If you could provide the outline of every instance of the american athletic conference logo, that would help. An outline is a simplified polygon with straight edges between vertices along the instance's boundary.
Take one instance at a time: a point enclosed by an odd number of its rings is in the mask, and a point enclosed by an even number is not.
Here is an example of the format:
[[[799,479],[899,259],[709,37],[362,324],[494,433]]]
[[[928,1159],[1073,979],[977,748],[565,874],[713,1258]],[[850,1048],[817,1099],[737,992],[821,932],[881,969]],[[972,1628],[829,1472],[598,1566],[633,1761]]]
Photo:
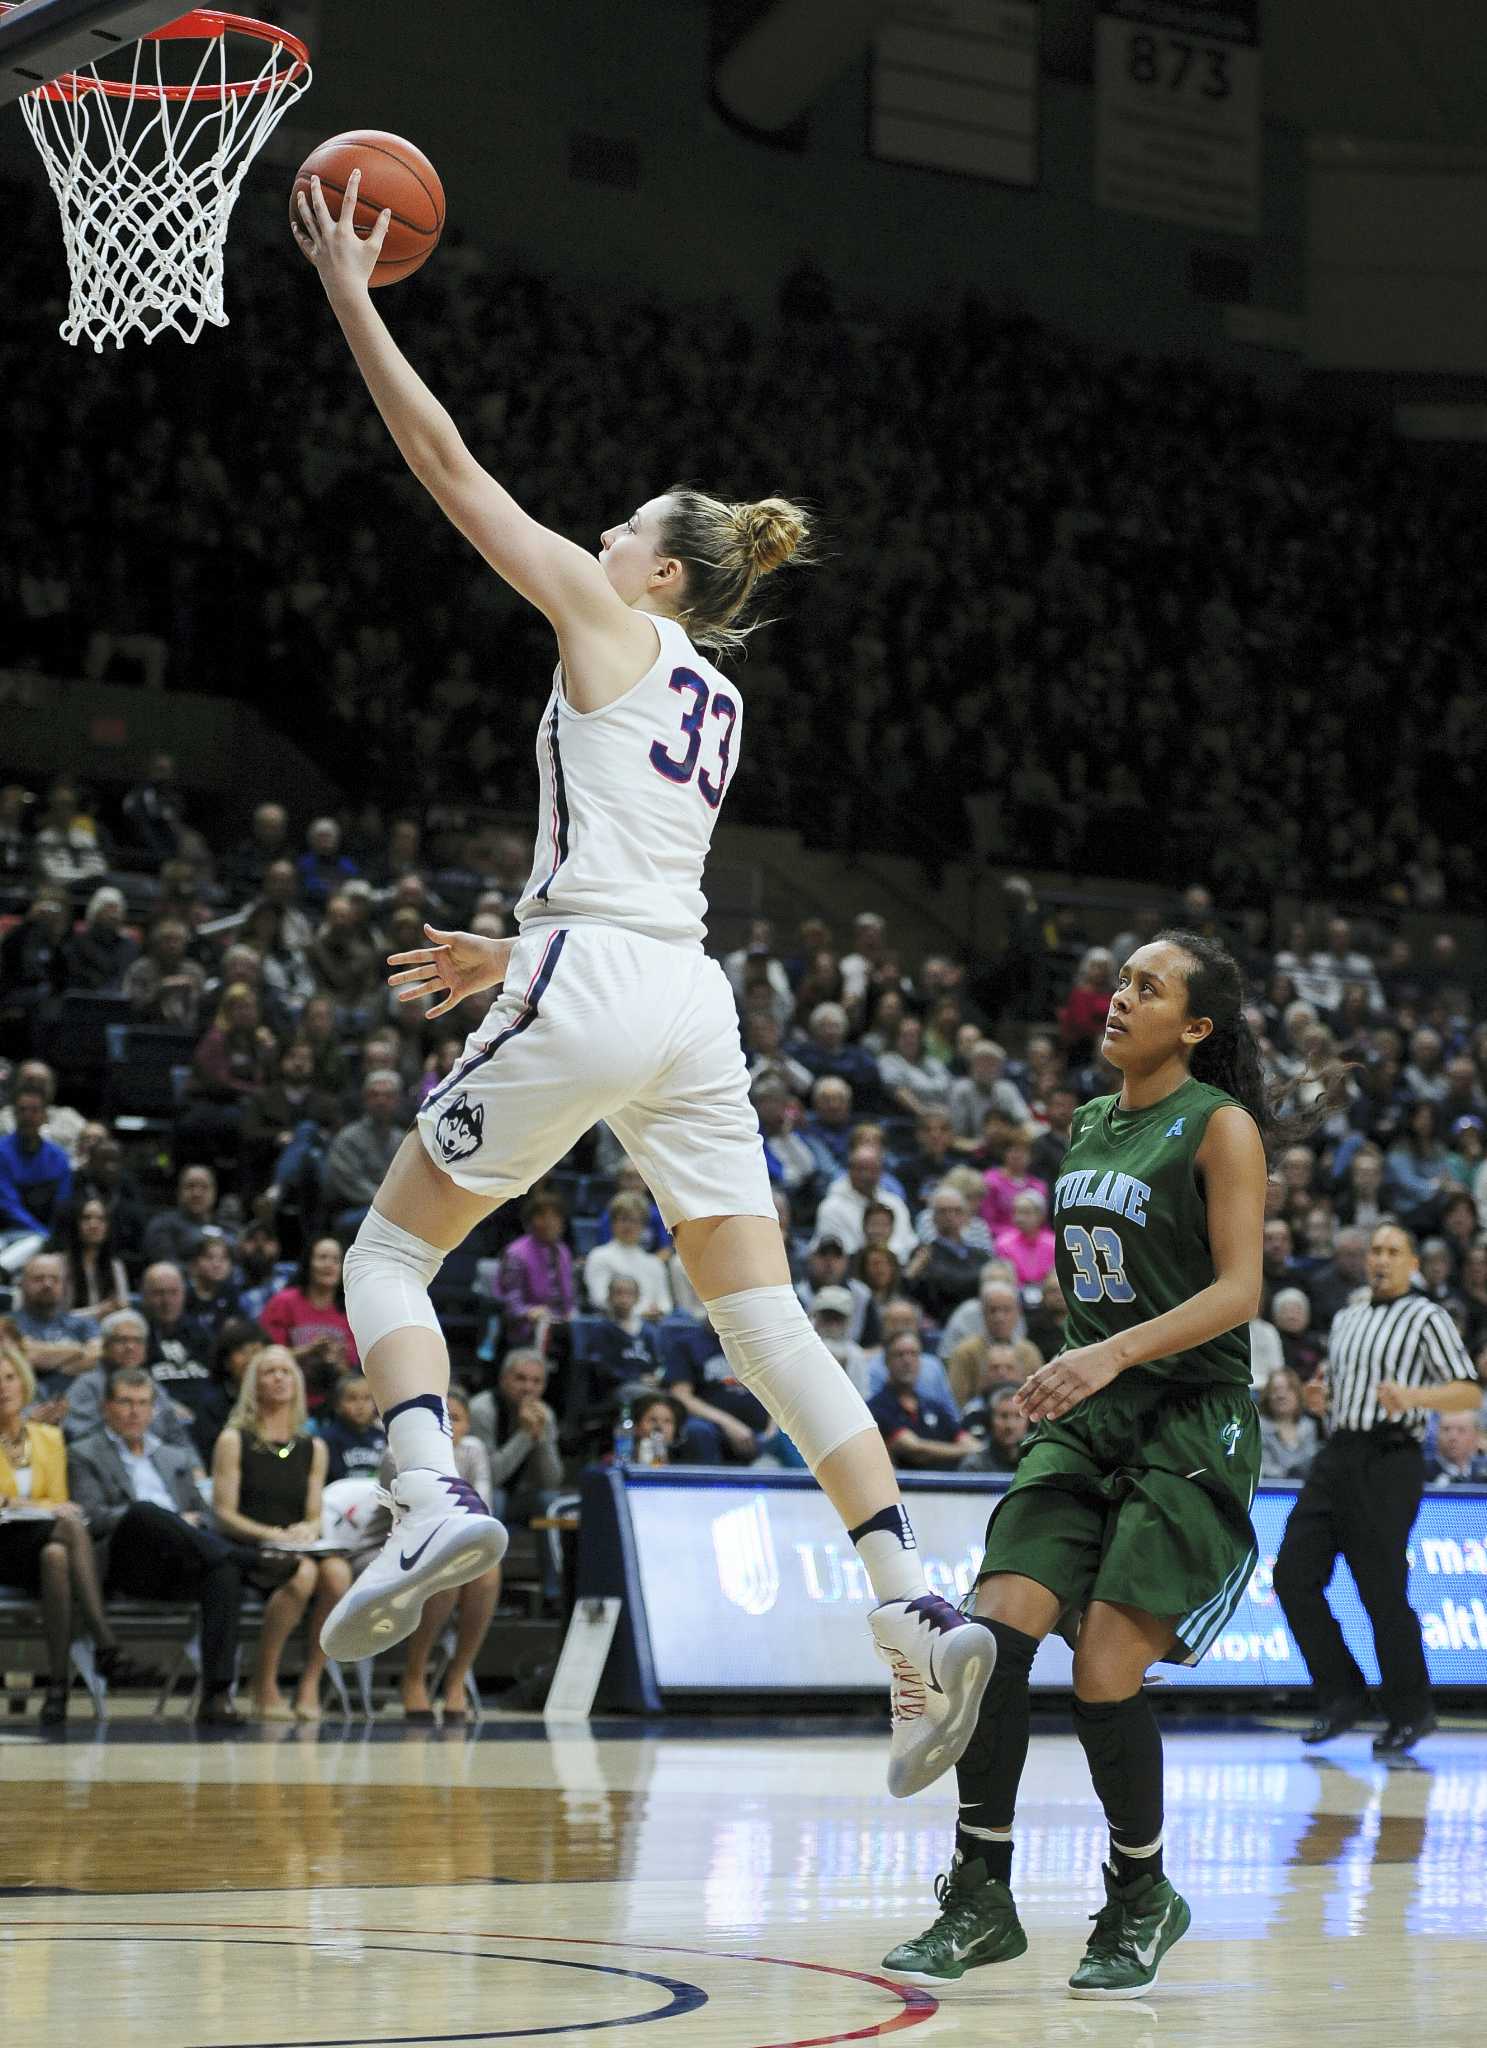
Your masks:
[[[724,1513],[712,1521],[712,1536],[720,1587],[727,1600],[756,1619],[770,1612],[778,1599],[781,1581],[771,1533],[767,1501],[758,1495],[750,1504]]]
[[[439,1114],[435,1128],[435,1140],[446,1162],[455,1163],[472,1155],[481,1146],[483,1134],[484,1105],[471,1103],[466,1093],[460,1092]]]

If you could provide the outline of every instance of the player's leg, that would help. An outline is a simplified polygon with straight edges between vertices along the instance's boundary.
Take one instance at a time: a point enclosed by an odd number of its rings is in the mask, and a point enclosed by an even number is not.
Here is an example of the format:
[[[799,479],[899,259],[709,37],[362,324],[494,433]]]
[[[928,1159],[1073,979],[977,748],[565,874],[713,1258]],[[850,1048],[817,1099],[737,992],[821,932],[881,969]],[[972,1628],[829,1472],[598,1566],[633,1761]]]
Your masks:
[[[1110,1859],[1103,1872],[1107,1902],[1098,1915],[1083,1958],[1070,1980],[1071,1994],[1084,1999],[1120,2000],[1141,1997],[1156,1981],[1162,1957],[1191,1924],[1190,1908],[1169,1883],[1162,1868],[1163,1760],[1160,1732],[1143,1684],[1147,1668],[1174,1648],[1176,1619],[1097,1599],[1091,1602],[1082,1619],[1074,1659],[1075,1725],[1110,1832]]]

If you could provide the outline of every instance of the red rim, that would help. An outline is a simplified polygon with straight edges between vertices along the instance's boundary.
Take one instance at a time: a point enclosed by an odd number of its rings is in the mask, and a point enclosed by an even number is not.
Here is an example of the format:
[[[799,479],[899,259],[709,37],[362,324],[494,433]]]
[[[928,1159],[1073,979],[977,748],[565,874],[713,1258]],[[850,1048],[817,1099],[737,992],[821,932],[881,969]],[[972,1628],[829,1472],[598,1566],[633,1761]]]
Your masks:
[[[91,91],[126,100],[219,102],[250,97],[293,82],[309,69],[309,52],[303,41],[292,33],[257,19],[214,9],[196,9],[143,37],[141,41],[218,40],[229,31],[280,46],[293,60],[287,71],[277,67],[264,79],[224,85],[214,82],[166,86],[66,72],[35,90],[33,97],[67,102]],[[10,10],[0,5],[0,14]]]

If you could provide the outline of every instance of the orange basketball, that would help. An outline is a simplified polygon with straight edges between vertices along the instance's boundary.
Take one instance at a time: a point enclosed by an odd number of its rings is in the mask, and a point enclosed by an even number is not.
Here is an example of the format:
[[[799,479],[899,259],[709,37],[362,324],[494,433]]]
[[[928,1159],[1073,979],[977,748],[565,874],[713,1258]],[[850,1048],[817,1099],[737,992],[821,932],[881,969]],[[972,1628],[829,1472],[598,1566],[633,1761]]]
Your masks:
[[[307,157],[296,176],[291,197],[291,219],[298,221],[297,195],[302,191],[309,197],[311,176],[318,176],[330,212],[337,218],[350,173],[359,167],[361,175],[354,226],[363,237],[371,231],[384,207],[393,214],[381,255],[369,280],[377,288],[413,274],[437,247],[445,221],[445,198],[441,180],[428,158],[410,142],[386,131],[362,130],[345,132],[322,143]]]

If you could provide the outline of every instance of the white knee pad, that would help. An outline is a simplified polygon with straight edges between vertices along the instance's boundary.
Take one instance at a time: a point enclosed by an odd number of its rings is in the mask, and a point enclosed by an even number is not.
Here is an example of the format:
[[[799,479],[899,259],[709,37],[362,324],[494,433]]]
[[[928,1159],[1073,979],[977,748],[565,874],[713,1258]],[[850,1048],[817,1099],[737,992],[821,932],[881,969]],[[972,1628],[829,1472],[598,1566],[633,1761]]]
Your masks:
[[[418,1326],[442,1335],[427,1289],[441,1267],[445,1254],[370,1208],[343,1262],[343,1282],[347,1314],[362,1363],[380,1340],[398,1329]]]
[[[709,1317],[734,1371],[796,1445],[813,1473],[844,1442],[876,1427],[861,1395],[826,1348],[790,1286],[778,1285],[749,1289],[715,1299],[707,1304]]]

